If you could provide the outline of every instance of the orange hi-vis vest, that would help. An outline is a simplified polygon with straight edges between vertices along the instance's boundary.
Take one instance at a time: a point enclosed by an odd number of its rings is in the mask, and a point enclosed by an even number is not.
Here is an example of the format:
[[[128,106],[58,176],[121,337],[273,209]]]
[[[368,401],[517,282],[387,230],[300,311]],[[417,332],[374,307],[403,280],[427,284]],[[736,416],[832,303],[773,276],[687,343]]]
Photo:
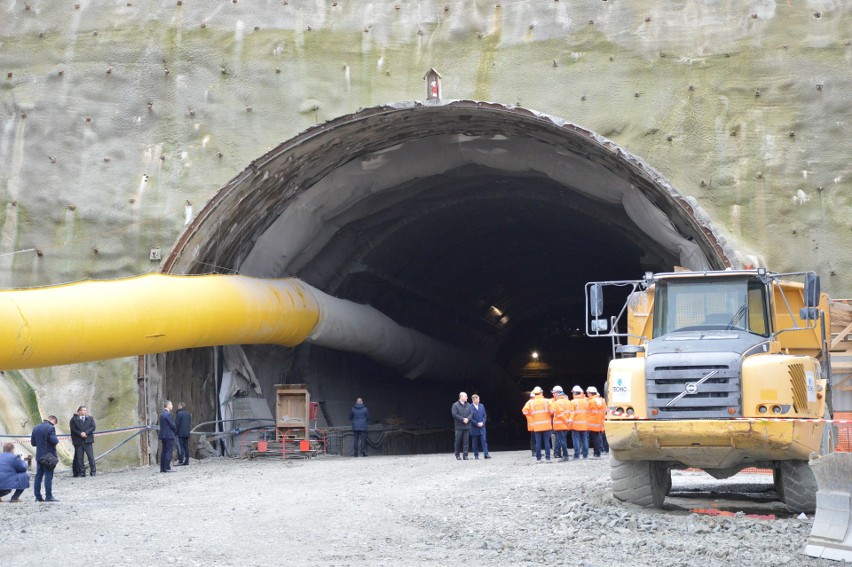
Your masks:
[[[534,398],[528,401],[525,405],[522,411],[532,421],[532,430],[536,432],[548,431],[552,430],[550,404],[550,400],[544,398],[541,394],[537,394]]]
[[[606,405],[604,400],[598,395],[593,395],[588,401],[588,431],[598,432],[603,431],[606,412]]]
[[[551,409],[553,416],[553,429],[556,431],[567,431],[570,427],[569,423],[571,412],[570,401],[565,395],[561,395],[551,400]]]
[[[570,402],[571,412],[570,429],[576,431],[586,431],[589,429],[588,425],[588,401],[584,394],[577,394]]]

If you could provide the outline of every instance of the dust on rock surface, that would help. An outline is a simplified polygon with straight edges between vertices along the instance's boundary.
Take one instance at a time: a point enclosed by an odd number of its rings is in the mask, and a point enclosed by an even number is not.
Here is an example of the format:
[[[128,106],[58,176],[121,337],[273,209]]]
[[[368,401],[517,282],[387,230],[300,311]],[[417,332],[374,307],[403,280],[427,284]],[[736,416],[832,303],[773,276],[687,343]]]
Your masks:
[[[609,459],[535,465],[526,451],[494,453],[491,460],[456,461],[452,455],[378,456],[363,458],[322,457],[306,461],[211,459],[176,468],[175,474],[159,474],[157,467],[144,467],[79,479],[58,475],[53,488],[59,503],[34,503],[31,488],[20,505],[0,504],[0,539],[4,564],[62,564],[83,557],[88,565],[332,565],[446,565],[474,556],[477,563],[491,565],[535,565],[554,564],[604,566],[629,562],[632,566],[697,565],[704,567],[739,565],[782,565],[815,566],[823,563],[800,553],[813,523],[787,514],[775,520],[698,515],[676,510],[658,511],[618,503],[610,494]]]

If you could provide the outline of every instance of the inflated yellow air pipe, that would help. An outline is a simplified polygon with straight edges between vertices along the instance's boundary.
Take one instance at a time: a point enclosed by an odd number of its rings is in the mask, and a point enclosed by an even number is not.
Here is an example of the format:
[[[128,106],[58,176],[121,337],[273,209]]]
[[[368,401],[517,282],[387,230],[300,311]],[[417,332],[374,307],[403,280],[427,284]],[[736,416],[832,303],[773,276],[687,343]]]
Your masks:
[[[188,348],[235,344],[276,344],[291,346],[301,343],[309,336],[319,320],[319,307],[308,286],[297,279],[258,279],[235,275],[176,276],[157,273],[113,281],[87,281],[46,288],[0,291],[0,370],[43,367],[163,352]]]

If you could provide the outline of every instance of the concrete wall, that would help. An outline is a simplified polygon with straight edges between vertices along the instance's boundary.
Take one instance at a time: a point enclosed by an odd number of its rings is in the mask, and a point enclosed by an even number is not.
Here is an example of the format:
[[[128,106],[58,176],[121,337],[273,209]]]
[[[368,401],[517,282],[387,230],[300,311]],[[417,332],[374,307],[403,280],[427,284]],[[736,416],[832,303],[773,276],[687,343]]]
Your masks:
[[[832,1],[771,2],[569,1],[323,1],[319,2],[158,0],[56,2],[52,0],[1,0],[0,17],[0,287],[22,287],[135,274],[158,268],[149,258],[152,247],[167,251],[192,213],[250,161],[308,126],[379,103],[425,98],[424,72],[431,66],[443,73],[443,98],[469,98],[517,104],[570,120],[608,137],[657,168],[682,193],[695,197],[731,241],[775,270],[816,269],[823,277],[823,287],[836,297],[851,296],[852,187],[849,142],[852,132],[852,4]],[[52,400],[46,413],[69,414],[82,402],[115,423],[128,419],[135,405],[116,411],[92,377],[108,373],[132,384],[136,361],[123,360],[71,370],[55,369],[21,373],[37,394],[87,384],[88,391]],[[9,405],[24,408],[24,396]]]

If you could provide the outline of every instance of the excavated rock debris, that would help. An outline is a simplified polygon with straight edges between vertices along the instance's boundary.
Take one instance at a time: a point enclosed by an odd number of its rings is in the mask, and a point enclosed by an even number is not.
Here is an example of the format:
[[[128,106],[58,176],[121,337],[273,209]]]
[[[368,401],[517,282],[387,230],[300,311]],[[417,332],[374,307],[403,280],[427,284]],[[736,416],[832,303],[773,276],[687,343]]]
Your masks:
[[[813,518],[799,519],[772,501],[772,475],[737,475],[730,484],[753,495],[748,499],[724,494],[726,484],[699,473],[676,471],[667,510],[644,509],[618,502],[609,494],[609,459],[534,464],[527,452],[493,452],[491,460],[456,461],[451,454],[357,458],[323,456],[312,460],[284,461],[271,457],[253,460],[208,459],[163,475],[153,466],[106,473],[79,479],[59,475],[53,484],[57,503],[34,503],[32,489],[25,492],[22,504],[0,503],[0,541],[4,542],[4,564],[59,564],[71,557],[86,557],[89,565],[396,565],[450,565],[475,557],[476,564],[612,566],[700,565],[704,567],[739,565],[815,566],[824,564],[799,553],[810,532]],[[689,513],[689,507],[734,510],[734,516]],[[748,516],[766,515],[769,510],[777,517],[773,521]]]

